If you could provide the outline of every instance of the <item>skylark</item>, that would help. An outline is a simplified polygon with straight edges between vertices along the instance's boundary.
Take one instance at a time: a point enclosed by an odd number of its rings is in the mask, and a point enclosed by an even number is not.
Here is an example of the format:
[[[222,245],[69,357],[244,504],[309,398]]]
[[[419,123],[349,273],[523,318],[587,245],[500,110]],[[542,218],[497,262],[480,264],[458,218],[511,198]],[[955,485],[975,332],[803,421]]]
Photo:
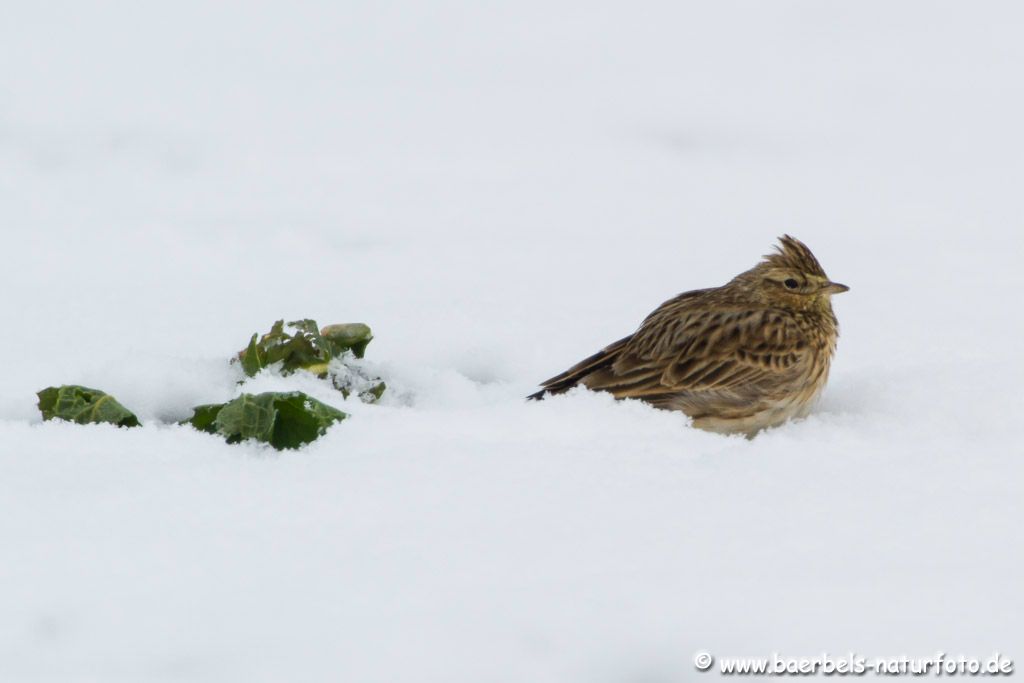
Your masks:
[[[695,427],[717,432],[753,435],[758,431],[807,414],[825,386],[838,335],[838,323],[831,306],[831,295],[847,291],[849,287],[830,281],[812,252],[800,241],[785,234],[775,252],[721,287],[685,292],[663,303],[645,319],[638,330],[542,384],[544,388],[529,398],[538,399],[549,393],[560,393],[578,385],[611,393],[617,398],[638,398],[662,409],[679,410],[692,418]]]

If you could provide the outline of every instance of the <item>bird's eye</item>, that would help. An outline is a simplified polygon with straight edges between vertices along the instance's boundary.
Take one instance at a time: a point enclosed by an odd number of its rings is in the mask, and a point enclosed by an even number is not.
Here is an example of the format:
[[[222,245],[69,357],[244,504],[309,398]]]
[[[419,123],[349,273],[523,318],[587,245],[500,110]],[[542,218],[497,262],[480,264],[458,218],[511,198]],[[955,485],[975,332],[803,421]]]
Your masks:
[[[785,280],[783,284],[789,289],[798,289],[799,283],[795,279],[791,278]]]

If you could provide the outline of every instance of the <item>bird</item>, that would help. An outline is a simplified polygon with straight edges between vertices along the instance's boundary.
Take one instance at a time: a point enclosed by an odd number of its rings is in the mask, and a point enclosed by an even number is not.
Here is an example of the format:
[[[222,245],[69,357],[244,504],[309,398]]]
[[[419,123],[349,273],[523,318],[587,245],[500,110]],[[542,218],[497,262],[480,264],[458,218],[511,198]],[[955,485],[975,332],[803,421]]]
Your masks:
[[[639,399],[657,408],[680,411],[690,417],[695,428],[726,434],[741,434],[751,438],[762,430],[807,415],[825,388],[840,329],[831,304],[831,296],[850,290],[846,285],[831,281],[810,249],[798,239],[784,234],[772,253],[722,286],[684,292],[664,302],[645,318],[637,330],[539,385],[543,388],[527,398],[536,400],[579,386],[612,394],[617,399]]]

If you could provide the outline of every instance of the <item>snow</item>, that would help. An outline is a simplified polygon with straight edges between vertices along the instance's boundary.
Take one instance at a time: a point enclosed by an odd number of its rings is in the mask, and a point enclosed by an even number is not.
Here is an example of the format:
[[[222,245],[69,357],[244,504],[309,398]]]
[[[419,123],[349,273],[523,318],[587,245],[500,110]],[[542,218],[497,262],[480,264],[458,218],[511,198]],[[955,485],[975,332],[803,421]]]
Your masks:
[[[7,681],[666,681],[699,679],[691,660],[699,649],[721,656],[837,653],[1024,657],[1024,598],[1020,586],[1024,437],[1020,308],[1024,156],[1021,9],[1016,3],[751,2],[606,4],[521,2],[501,4],[393,3],[20,3],[0,23],[0,283],[6,294],[0,415],[0,679]],[[813,416],[747,440],[694,431],[682,416],[584,391],[527,404],[537,383],[630,331],[659,303],[680,291],[719,284],[754,264],[784,231],[807,241],[830,275],[852,289],[835,300],[842,336],[826,396]],[[173,426],[196,404],[227,400],[240,390],[225,359],[278,318],[371,324],[367,364],[390,384],[382,406],[347,401],[316,378],[258,376],[245,391],[301,389],[354,415],[303,451],[282,454]],[[108,390],[145,422],[140,430],[40,422],[33,392],[63,382]]]

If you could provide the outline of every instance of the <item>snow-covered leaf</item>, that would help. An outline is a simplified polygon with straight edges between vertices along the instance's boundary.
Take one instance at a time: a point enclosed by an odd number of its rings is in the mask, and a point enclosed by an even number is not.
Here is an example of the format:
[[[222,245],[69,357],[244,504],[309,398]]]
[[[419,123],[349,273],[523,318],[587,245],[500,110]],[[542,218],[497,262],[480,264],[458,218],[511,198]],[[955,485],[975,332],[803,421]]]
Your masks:
[[[372,403],[378,401],[387,386],[380,377],[372,377],[362,368],[350,363],[354,359],[362,359],[368,345],[373,338],[371,328],[363,323],[331,324],[319,330],[315,320],[303,319],[287,323],[294,333],[286,333],[283,319],[276,321],[269,332],[263,335],[253,334],[247,347],[235,357],[248,377],[253,377],[266,367],[277,364],[282,375],[288,375],[298,370],[304,370],[323,378],[330,378],[333,384],[346,398],[354,392],[363,402]]]
[[[285,333],[283,320],[276,321],[270,331],[258,339],[254,334],[247,348],[238,354],[238,360],[247,376],[254,376],[263,368],[280,362],[281,373],[287,375],[299,369],[308,369],[328,363],[332,359],[331,347],[321,336],[314,320],[303,320],[289,322],[288,326],[296,330],[293,334]]]

